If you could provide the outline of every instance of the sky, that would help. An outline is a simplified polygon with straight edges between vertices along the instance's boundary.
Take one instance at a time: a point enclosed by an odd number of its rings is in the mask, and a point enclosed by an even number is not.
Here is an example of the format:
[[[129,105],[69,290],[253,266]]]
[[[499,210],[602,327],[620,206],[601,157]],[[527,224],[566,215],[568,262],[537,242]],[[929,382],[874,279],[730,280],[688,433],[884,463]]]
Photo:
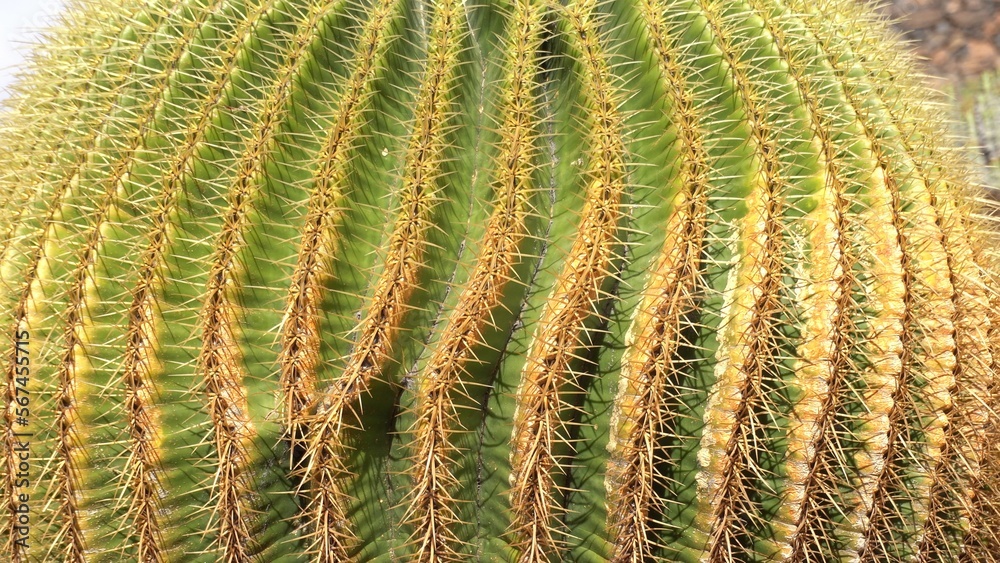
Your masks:
[[[0,99],[7,96],[6,90],[14,78],[16,67],[20,65],[27,50],[26,45],[31,42],[32,30],[42,29],[58,15],[62,4],[61,0],[0,0]]]

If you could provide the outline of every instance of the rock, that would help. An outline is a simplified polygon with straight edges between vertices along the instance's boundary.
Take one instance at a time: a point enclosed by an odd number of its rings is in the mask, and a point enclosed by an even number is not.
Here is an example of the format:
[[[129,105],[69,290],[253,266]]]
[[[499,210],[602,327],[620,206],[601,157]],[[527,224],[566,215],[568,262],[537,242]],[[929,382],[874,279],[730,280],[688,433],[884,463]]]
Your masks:
[[[948,15],[948,19],[956,26],[966,28],[977,28],[987,23],[991,20],[991,16],[992,10],[987,9],[973,10],[965,9]]]
[[[1000,37],[1000,14],[992,15],[986,20],[982,30],[982,34],[984,38],[993,40],[995,44]]]
[[[939,68],[943,68],[947,66],[952,56],[947,51],[941,50],[936,51],[932,51],[928,53],[921,52],[922,55],[929,55],[929,62],[932,67]]]
[[[957,69],[960,74],[967,76],[977,74],[990,69],[996,68],[996,60],[1000,53],[995,45],[991,42],[978,39],[972,39],[967,42],[964,49],[956,53]]]
[[[944,19],[944,11],[933,7],[921,7],[915,11],[905,15],[905,19],[900,22],[905,29],[923,29],[933,27]]]

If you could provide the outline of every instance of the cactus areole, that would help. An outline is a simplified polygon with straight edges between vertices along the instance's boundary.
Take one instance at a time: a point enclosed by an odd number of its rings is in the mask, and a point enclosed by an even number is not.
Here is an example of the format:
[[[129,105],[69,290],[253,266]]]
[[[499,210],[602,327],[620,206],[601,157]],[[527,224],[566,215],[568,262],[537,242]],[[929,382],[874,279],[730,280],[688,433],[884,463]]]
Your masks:
[[[3,561],[406,562],[974,562],[1000,561],[1000,300],[991,230],[960,154],[948,147],[938,105],[883,22],[848,0],[75,0],[39,45],[0,117],[0,359],[3,377],[0,519]]]

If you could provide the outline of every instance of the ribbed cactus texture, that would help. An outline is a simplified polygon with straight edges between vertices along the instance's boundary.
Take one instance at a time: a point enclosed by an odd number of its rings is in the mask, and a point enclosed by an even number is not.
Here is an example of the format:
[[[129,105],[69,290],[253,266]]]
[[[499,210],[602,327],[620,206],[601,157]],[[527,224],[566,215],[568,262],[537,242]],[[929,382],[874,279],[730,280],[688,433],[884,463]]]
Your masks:
[[[1000,561],[1000,425],[997,417],[1000,304],[989,224],[980,219],[962,160],[944,146],[942,113],[880,21],[845,0],[580,0],[562,4],[543,0],[78,0],[45,39],[4,113],[0,143],[0,316],[4,394],[2,492],[3,561],[523,561],[789,561]]]

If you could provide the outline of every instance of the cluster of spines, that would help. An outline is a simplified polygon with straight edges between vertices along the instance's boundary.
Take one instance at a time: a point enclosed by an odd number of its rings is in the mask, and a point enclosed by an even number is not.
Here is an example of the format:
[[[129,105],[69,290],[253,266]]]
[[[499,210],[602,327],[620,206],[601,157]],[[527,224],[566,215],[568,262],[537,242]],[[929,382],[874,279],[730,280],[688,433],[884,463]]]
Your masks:
[[[384,270],[375,283],[368,311],[356,330],[353,349],[344,362],[343,373],[315,404],[301,405],[290,399],[286,406],[300,409],[298,413],[288,412],[292,440],[297,439],[302,418],[308,419],[303,465],[309,488],[307,506],[316,552],[320,560],[342,561],[354,547],[354,533],[348,520],[349,496],[344,490],[344,481],[350,474],[342,461],[348,450],[345,433],[355,427],[359,412],[357,402],[381,376],[382,367],[391,354],[392,343],[409,308],[407,300],[417,286],[428,231],[431,227],[431,211],[437,199],[443,138],[449,113],[449,90],[453,88],[453,73],[463,31],[462,11],[452,2],[445,0],[434,5],[428,41],[427,63],[413,118],[413,130],[406,153],[400,198],[400,210],[389,238]],[[383,6],[367,39],[371,41],[379,40],[387,17],[389,6]],[[371,64],[376,51],[373,45],[360,53],[359,69]],[[311,350],[297,342],[299,352],[316,356],[319,342],[317,334]],[[344,98],[345,111],[354,112],[350,95],[362,96],[359,82],[357,90]],[[346,155],[340,152],[331,156],[330,163],[339,166]],[[330,194],[324,194],[320,205],[331,205]],[[344,137],[352,133],[346,126],[335,137]],[[360,79],[366,79],[370,72],[357,74]],[[301,410],[305,406],[315,410],[315,414]],[[320,244],[313,244],[312,249],[321,250]],[[315,262],[315,257],[306,257],[306,261]],[[302,313],[291,309],[289,315]],[[304,256],[300,250],[300,266]]]
[[[371,17],[371,25],[362,32],[362,43],[354,62],[354,70],[340,100],[323,148],[318,157],[312,192],[285,311],[281,340],[281,381],[285,430],[291,441],[293,454],[301,449],[309,431],[305,421],[315,401],[315,373],[320,347],[319,323],[322,283],[328,267],[326,263],[334,252],[336,242],[332,237],[347,174],[346,166],[350,159],[350,152],[355,143],[364,103],[370,94],[375,73],[374,68],[385,48],[387,28],[394,4],[387,2],[378,7]]]
[[[993,266],[988,262],[977,262],[973,242],[963,234],[977,227],[971,216],[968,172],[960,157],[944,147],[949,144],[942,134],[947,125],[935,117],[940,102],[917,100],[912,108],[900,105],[898,100],[886,106],[889,116],[899,124],[903,148],[914,161],[915,171],[927,187],[928,195],[924,203],[932,211],[928,219],[941,231],[933,237],[941,243],[943,253],[931,267],[945,269],[952,307],[934,306],[935,314],[952,313],[944,322],[953,339],[953,363],[946,365],[948,372],[929,384],[924,394],[929,407],[924,414],[931,465],[926,484],[918,492],[926,501],[921,503],[917,521],[915,557],[923,561],[977,557],[961,544],[970,534],[969,522],[975,481],[983,470],[978,453],[988,442],[988,435],[984,433],[995,398],[990,396],[988,389],[997,376],[990,366],[997,351],[987,339],[994,320],[989,317],[989,289],[984,274]],[[900,89],[915,88],[904,79],[898,82]],[[903,118],[907,112],[917,117],[912,121]],[[891,97],[894,92],[883,90],[881,95]],[[998,537],[994,533],[988,536],[994,543]]]
[[[622,562],[672,553],[721,562],[758,552],[788,560],[845,552],[858,560],[901,557],[989,560],[997,455],[986,446],[996,431],[995,334],[991,265],[964,233],[975,226],[953,155],[940,153],[918,90],[901,77],[908,67],[872,48],[863,34],[809,15],[825,7],[792,2],[790,9],[760,0],[733,7],[710,1],[670,9],[651,0],[638,7],[676,132],[678,159],[663,238],[627,328],[613,415],[592,417],[610,442],[604,482],[609,504],[605,556]],[[217,6],[193,1],[154,11],[143,32],[156,49],[131,44],[117,84],[98,97],[88,129],[66,160],[54,144],[18,165],[33,170],[47,159],[62,162],[29,201],[42,200],[46,188],[63,194],[53,206],[3,226],[5,324],[22,329],[48,316],[44,347],[54,366],[53,425],[55,550],[84,561],[101,527],[82,518],[78,503],[92,500],[80,445],[100,439],[84,427],[98,419],[78,411],[80,385],[104,358],[90,319],[111,283],[98,272],[108,233],[137,209],[155,208],[147,229],[125,241],[140,257],[129,293],[120,382],[129,439],[122,490],[124,517],[138,528],[124,545],[145,560],[169,559],[160,521],[167,484],[160,463],[156,386],[163,326],[157,308],[174,275],[166,266],[189,184],[199,182],[197,164],[216,147],[206,129],[239,113],[247,136],[227,166],[232,175],[217,186],[217,226],[205,255],[193,337],[201,341],[192,354],[207,419],[202,429],[211,483],[205,486],[213,546],[226,560],[245,561],[264,548],[255,541],[255,421],[243,381],[248,378],[241,279],[256,203],[267,198],[271,153],[277,153],[314,31],[338,3],[314,2],[299,10],[267,88],[243,98],[226,94],[239,57],[256,48],[257,21],[281,2],[262,2],[232,11],[229,47],[193,74],[203,91],[165,148],[144,147],[169,96],[155,94],[183,82],[185,43]],[[629,262],[629,144],[622,115],[629,65],[611,65],[604,18],[618,4],[586,2],[551,9],[559,24],[543,24],[544,4],[524,0],[510,6],[495,156],[494,208],[474,262],[411,380],[413,398],[405,479],[414,489],[398,496],[402,549],[425,561],[455,560],[468,548],[452,462],[474,454],[452,443],[466,428],[455,411],[479,400],[467,395],[477,348],[505,348],[484,338],[521,258],[534,175],[543,159],[533,127],[545,34],[557,28],[581,88],[574,103],[587,114],[580,136],[584,204],[564,263],[551,279],[518,376],[510,455],[510,543],[524,561],[543,561],[582,541],[565,532],[577,466],[576,396],[586,390],[580,376],[606,354],[591,346],[619,289],[619,262]],[[373,275],[358,328],[340,337],[351,346],[328,389],[317,386],[324,338],[321,325],[332,256],[349,241],[336,238],[343,210],[351,198],[351,161],[364,136],[366,106],[400,1],[351,6],[366,19],[316,154],[303,169],[308,190],[296,263],[283,265],[291,281],[275,351],[281,379],[275,383],[291,453],[290,473],[302,478],[302,525],[315,556],[345,560],[356,554],[350,435],[361,429],[361,401],[377,382],[394,384],[382,367],[397,360],[422,274],[446,168],[451,99],[469,9],[443,0],[426,9],[427,56],[397,188],[399,214],[384,234],[386,264]],[[708,123],[743,128],[750,157],[737,179],[748,187],[742,215],[727,223],[710,191],[724,181]],[[668,14],[687,9],[698,15],[737,110],[712,116],[711,96],[693,92],[702,72]],[[684,464],[665,443],[700,440],[696,536],[670,546],[675,525],[661,519],[677,510],[663,492],[679,486]],[[716,369],[701,430],[679,429],[687,372],[698,361]],[[169,165],[152,189],[130,178],[142,160],[170,154]],[[736,248],[730,266],[707,253],[727,238]],[[184,29],[167,25],[172,41],[152,38],[162,21],[183,13]],[[696,336],[712,329],[723,335],[718,349],[700,349]],[[866,16],[839,1],[828,8],[867,23]],[[120,97],[125,108],[101,124],[97,107],[113,108]],[[727,289],[705,279],[706,269],[723,270]],[[155,64],[139,80],[124,77],[145,61]],[[787,503],[770,514],[761,497]],[[66,256],[72,264],[51,269],[44,263]],[[70,238],[46,251],[56,230]],[[699,308],[725,296],[719,313]],[[253,111],[228,106],[249,97]],[[62,217],[89,207],[92,217]],[[789,263],[812,253],[807,266]],[[154,94],[146,106],[135,93]]]
[[[77,83],[67,85],[61,96],[59,90],[32,98],[39,92],[28,89],[20,93],[17,109],[26,118],[44,127],[47,119],[59,116],[71,122],[61,130],[65,138],[86,144],[97,137],[96,131],[79,139],[80,132],[73,129],[77,121],[89,116],[80,101],[102,69],[106,56],[109,61],[120,55],[113,47],[119,31],[101,28],[96,21],[83,18],[76,24],[101,38],[94,46],[94,51],[76,58],[65,58],[63,51],[78,48],[87,41],[87,33],[69,34],[70,21],[63,22],[67,35],[51,42],[47,50],[34,54],[41,68],[43,60],[54,77],[62,75]],[[28,312],[31,290],[30,283],[16,296],[13,291],[12,265],[21,263],[8,251],[18,235],[24,236],[24,225],[20,221],[24,215],[25,204],[18,205],[17,196],[32,194],[31,190],[12,190],[5,190],[5,208],[15,207],[15,216],[6,218],[0,255],[4,258],[3,282],[9,292],[3,303],[5,325],[11,320],[15,330],[10,340],[5,336],[4,342],[16,346],[17,336],[28,328]],[[47,170],[36,166],[43,163],[58,164],[52,153],[62,148],[57,141],[46,145],[43,140],[18,137],[16,124],[6,123],[6,138],[21,143],[20,151],[5,145],[5,152],[21,158],[10,160],[3,180],[8,186],[20,180],[28,180],[38,187],[36,193],[43,193],[48,184],[42,180]],[[19,470],[16,456],[5,455],[5,467],[3,501],[6,522],[4,548],[14,561],[23,561],[27,550],[16,543],[16,508],[19,502],[15,476]],[[12,408],[6,408],[4,434],[5,453],[13,453],[17,444],[15,420]],[[15,405],[16,365],[5,358],[5,405]],[[40,248],[27,260],[32,271],[42,258]],[[112,79],[123,83],[127,75],[127,69]],[[37,109],[31,105],[33,100],[45,100]],[[47,232],[49,221],[44,221],[40,229]],[[90,121],[83,128],[93,128],[98,124]],[[53,196],[58,203],[59,193]],[[7,302],[11,297],[16,303]]]
[[[508,39],[504,41],[506,73],[501,103],[502,119],[498,152],[495,158],[494,208],[473,270],[426,365],[416,377],[415,436],[411,459],[413,491],[407,496],[404,520],[413,527],[409,540],[415,547],[415,561],[458,561],[460,542],[453,530],[457,522],[457,500],[453,497],[459,484],[450,466],[457,453],[453,442],[455,433],[464,431],[456,413],[455,394],[466,395],[474,389],[463,388],[462,381],[467,365],[477,363],[476,350],[485,345],[482,333],[493,325],[494,311],[502,307],[506,284],[516,283],[515,265],[522,259],[522,241],[529,235],[528,218],[533,212],[531,201],[533,192],[536,145],[538,51],[542,36],[542,8],[539,2],[520,0],[512,7]]]
[[[16,84],[4,104],[10,109],[3,124],[9,145],[3,147],[9,166],[4,180],[11,183],[15,178],[28,183],[30,189],[5,191],[3,203],[13,212],[4,218],[0,255],[5,255],[16,234],[22,217],[32,200],[52,185],[46,178],[59,168],[64,158],[74,160],[94,146],[118,92],[127,80],[132,67],[128,54],[142,47],[148,39],[149,26],[155,28],[157,19],[165,14],[147,13],[154,23],[150,26],[139,20],[129,20],[140,14],[141,7],[133,4],[114,7],[105,4],[86,10],[75,10],[54,29],[45,34],[46,42],[33,53],[33,71],[39,75],[35,80],[23,80]],[[14,111],[23,119],[50,133],[43,136],[28,137],[20,124],[10,121]],[[139,32],[131,36],[120,28],[130,26],[128,31]],[[108,12],[119,14],[116,18],[107,19]],[[34,168],[38,164],[49,164],[47,168]]]
[[[218,538],[224,560],[236,562],[249,560],[255,546],[251,528],[255,509],[247,502],[254,490],[250,480],[251,448],[254,432],[243,382],[246,377],[243,360],[236,340],[238,305],[233,302],[239,264],[238,258],[250,213],[264,177],[268,157],[275,148],[275,138],[286,114],[295,79],[309,60],[309,50],[316,28],[336,5],[333,0],[309,6],[304,10],[288,43],[290,50],[268,95],[261,104],[255,127],[239,161],[228,195],[229,205],[216,243],[202,313],[202,348],[198,361],[204,373],[205,391],[209,398],[209,412],[213,422],[217,465],[214,481],[215,511],[219,524]]]
[[[139,270],[129,305],[125,355],[123,359],[121,379],[125,387],[125,407],[131,444],[125,472],[129,480],[130,518],[136,530],[138,556],[142,560],[160,561],[165,557],[158,515],[160,490],[159,422],[153,395],[155,386],[152,378],[156,325],[157,280],[161,274],[164,256],[167,251],[171,220],[181,189],[191,172],[197,152],[204,142],[211,119],[217,115],[242,47],[265,13],[273,6],[273,2],[258,2],[243,16],[218,59],[219,68],[214,80],[206,90],[200,112],[189,126],[184,139],[161,182],[151,226],[147,235],[148,245],[141,255]],[[209,374],[206,388],[214,405],[220,393],[232,394],[240,392],[223,388]],[[211,350],[219,354],[231,354],[232,334],[226,336],[226,346],[212,343]],[[207,371],[215,366],[211,357],[201,361]],[[216,315],[206,315],[206,323],[217,322]],[[209,303],[219,300],[209,297]]]
[[[670,433],[676,379],[683,370],[682,348],[689,339],[702,282],[700,265],[706,236],[709,158],[700,133],[701,123],[695,97],[686,83],[688,78],[679,56],[681,47],[668,33],[668,27],[656,2],[641,2],[640,9],[669,100],[671,122],[675,122],[681,148],[680,191],[671,203],[674,210],[665,228],[665,243],[643,291],[642,301],[626,337],[627,352],[623,360],[617,398],[612,416],[608,449],[611,454],[606,480],[610,531],[615,539],[612,560],[621,562],[643,560],[654,557],[659,547],[657,519],[662,515],[666,501],[661,496],[663,473],[658,467],[665,452],[661,437]]]
[[[233,75],[234,63],[253,43],[254,31],[262,15],[275,4],[264,1],[245,11],[228,11],[230,40],[220,43],[223,48],[204,59],[215,72],[203,72],[206,95],[198,99],[193,121],[185,124],[176,156],[168,159],[172,164],[159,181],[165,183],[156,225],[151,231],[150,246],[142,271],[145,292],[138,292],[129,313],[130,325],[128,342],[131,348],[132,367],[141,372],[148,371],[154,351],[152,347],[158,335],[154,334],[154,310],[160,306],[154,301],[159,257],[163,255],[168,230],[174,229],[171,206],[178,187],[190,169],[192,153],[202,142],[203,133],[219,107],[230,97],[224,94]],[[155,521],[157,498],[162,498],[164,490],[156,473],[156,447],[158,431],[148,404],[153,397],[156,385],[141,373],[126,373],[123,381],[128,388],[125,393],[126,412],[130,421],[130,460],[124,475],[131,490],[123,489],[122,497],[127,499],[129,519],[134,519],[139,532],[138,548],[143,560],[160,560],[163,556],[155,541],[158,534]],[[212,25],[222,26],[228,22],[219,16],[219,5],[188,6],[177,4],[176,10],[189,16],[173,23],[183,40],[166,42],[169,47],[160,62],[151,56],[148,49],[139,48],[137,56],[147,57],[141,63],[137,60],[131,64],[144,64],[155,74],[159,65],[164,70],[148,83],[140,82],[141,76],[127,84],[151,88],[153,95],[157,86],[164,89],[166,81],[184,80],[188,71],[177,71],[177,62],[185,54],[188,42],[202,23],[214,18]],[[93,290],[88,279],[99,275],[84,273],[72,276],[67,293],[71,306],[65,332],[73,330],[73,336],[83,321],[82,310],[75,304],[83,302],[82,292]],[[79,522],[64,515],[69,524],[60,524],[71,541],[69,548],[80,558],[83,549]],[[309,44],[317,23],[317,16],[302,25],[300,36],[292,43],[299,52]],[[72,411],[63,416],[69,421],[60,435],[59,441],[73,445]],[[85,239],[92,242],[105,235],[105,222],[98,221]],[[84,256],[79,262],[78,272],[83,272],[95,243],[87,242],[83,247]],[[81,494],[61,494],[62,505],[73,509]],[[72,397],[60,397],[64,410],[73,408]],[[143,111],[141,106],[138,118],[144,122],[151,118],[151,110]],[[151,104],[162,103],[163,96],[147,95]],[[164,20],[170,13],[157,11],[150,14]],[[69,484],[75,473],[71,467],[65,471]],[[177,95],[173,92],[169,104],[177,104]],[[98,196],[95,201],[107,201],[110,195]],[[145,137],[140,127],[140,133],[125,140]],[[80,353],[78,345],[66,353]],[[52,362],[58,365],[73,366],[70,362]],[[162,31],[152,25],[149,34]],[[62,457],[67,459],[73,454],[62,451]],[[124,160],[132,152],[126,146]],[[72,391],[73,387],[65,383],[62,388]],[[102,212],[101,216],[110,218],[110,212]],[[119,170],[131,167],[122,165],[114,168]],[[53,549],[57,549],[60,542],[53,542]],[[57,204],[52,212],[62,210]],[[240,538],[239,542],[246,543],[246,538]],[[29,283],[26,291],[32,291]]]
[[[586,342],[589,319],[600,314],[594,304],[608,297],[608,282],[614,279],[621,245],[619,229],[625,215],[627,182],[626,157],[619,94],[601,43],[600,16],[595,2],[572,3],[565,8],[566,34],[579,59],[581,81],[587,100],[584,107],[592,112],[591,130],[587,134],[588,169],[584,176],[586,191],[577,234],[554,287],[546,302],[528,352],[517,392],[517,407],[514,413],[511,454],[511,486],[512,530],[523,562],[546,561],[551,553],[561,547],[556,531],[562,510],[562,486],[558,476],[567,470],[566,454],[559,452],[571,439],[569,426],[563,418],[570,407],[565,397],[568,390],[578,385],[574,367]]]
[[[889,455],[903,455],[898,441],[902,415],[891,416],[909,396],[923,403],[924,417],[918,420],[924,443],[907,448],[906,457],[921,459],[925,475],[912,491],[900,491],[913,504],[913,536],[895,542],[890,533],[903,516],[886,517],[901,504],[898,500],[877,497],[888,490],[880,487],[864,507],[859,558],[890,556],[903,545],[922,561],[956,557],[965,560],[990,560],[987,552],[973,552],[968,547],[985,539],[965,530],[972,506],[947,478],[970,471],[972,480],[981,470],[973,451],[985,445],[985,412],[973,406],[996,400],[985,390],[996,376],[984,367],[996,353],[988,339],[992,319],[970,310],[969,303],[985,304],[983,292],[990,293],[984,274],[993,264],[977,262],[961,232],[977,227],[966,204],[956,203],[970,197],[962,165],[955,155],[934,146],[942,142],[935,106],[915,94],[921,88],[909,76],[911,63],[893,58],[872,45],[862,26],[854,30],[835,29],[846,38],[829,42],[829,60],[843,82],[850,102],[864,124],[891,196],[902,248],[905,286],[900,369],[885,436],[877,441],[883,453],[876,467],[884,480],[895,478]],[[809,9],[839,9],[883,32],[878,23],[854,8],[838,2]],[[838,53],[844,53],[843,40],[858,58],[865,72],[859,76],[855,69],[843,68]],[[864,92],[881,102],[884,114],[863,105]],[[907,240],[914,224],[922,224],[924,241]],[[901,191],[896,178],[916,183],[916,193]],[[911,169],[900,174],[891,169],[889,162],[909,162]],[[951,513],[941,505],[941,492],[946,489],[954,506]],[[877,128],[898,128],[896,136],[881,137],[872,132]],[[969,539],[963,547],[959,538],[941,541],[954,532]],[[922,372],[923,386],[905,373]],[[981,529],[987,543],[996,541],[995,535]],[[892,160],[886,153],[888,149],[903,152]],[[970,324],[970,316],[981,321],[979,328]],[[882,517],[880,522],[872,522],[873,514]],[[889,117],[893,126],[885,126],[884,118]],[[914,352],[922,357],[907,360]],[[924,222],[913,216],[921,212]],[[943,297],[950,303],[935,302]]]
[[[795,115],[779,121],[767,115],[777,107],[761,93],[770,88],[779,96],[771,61],[760,54],[760,60],[743,61],[750,29],[756,30],[757,23],[745,7],[731,10],[715,2],[699,2],[707,24],[721,49],[721,55],[747,119],[748,143],[752,149],[746,212],[738,221],[734,252],[740,258],[728,274],[720,342],[714,368],[716,378],[705,408],[699,463],[698,483],[701,508],[695,526],[706,537],[699,559],[712,562],[744,557],[756,548],[748,543],[748,536],[765,526],[757,497],[767,495],[769,469],[762,458],[775,444],[776,406],[780,400],[781,354],[780,326],[782,322],[786,243],[786,213],[793,204],[788,154],[800,149],[795,145]],[[808,169],[802,172],[804,186],[814,172]]]
[[[885,454],[892,437],[898,394],[907,392],[899,383],[913,345],[909,326],[912,321],[909,302],[911,298],[909,276],[906,270],[907,255],[902,243],[906,236],[902,233],[896,182],[888,157],[877,143],[872,142],[869,149],[876,166],[872,170],[867,206],[862,216],[867,219],[862,238],[873,257],[868,266],[871,270],[861,280],[870,303],[869,338],[869,359],[861,391],[866,393],[866,412],[862,414],[856,440],[864,446],[854,454],[853,462],[858,469],[856,496],[848,499],[853,508],[843,525],[847,528],[836,535],[848,546],[857,545],[864,529],[869,529],[870,515],[876,505],[876,496],[885,464]],[[866,139],[873,140],[872,124],[864,119],[866,110],[855,100],[852,89],[845,88],[844,96],[850,103]],[[839,72],[837,58],[827,55],[832,68]]]
[[[878,113],[862,106],[858,92],[849,81],[845,81],[846,96],[863,122],[890,199],[889,209],[900,244],[898,252],[903,279],[899,363],[888,364],[895,367],[891,398],[888,402],[873,401],[869,404],[883,406],[882,430],[872,433],[864,448],[866,465],[860,465],[863,493],[849,522],[850,537],[846,550],[860,560],[899,555],[893,551],[910,543],[913,538],[896,541],[893,531],[908,526],[904,512],[910,510],[919,518],[921,490],[914,494],[906,489],[913,487],[928,492],[928,482],[903,483],[900,456],[927,456],[922,447],[939,447],[941,435],[915,439],[914,432],[922,433],[924,428],[908,428],[921,393],[939,395],[947,392],[948,355],[953,346],[949,341],[947,325],[951,323],[950,297],[953,292],[949,281],[940,278],[944,253],[940,243],[940,235],[928,232],[936,222],[926,214],[933,212],[918,191],[926,189],[923,180],[895,167],[900,157],[891,158],[892,149],[875,131],[879,128]],[[941,422],[927,427],[930,433],[940,432]],[[924,213],[922,220],[906,216],[908,212]],[[914,223],[921,224],[922,233],[911,228]],[[919,380],[925,372],[928,376],[926,383]],[[887,285],[875,278],[874,284]],[[893,306],[887,302],[881,309]]]
[[[814,210],[806,217],[811,265],[807,269],[808,279],[799,293],[804,313],[804,329],[797,352],[795,388],[800,395],[793,408],[782,496],[784,503],[776,524],[776,552],[786,561],[831,556],[829,544],[830,513],[843,498],[837,483],[842,448],[845,399],[857,384],[850,375],[858,369],[852,340],[860,334],[854,317],[859,313],[856,266],[865,251],[881,256],[896,256],[891,246],[897,235],[891,223],[861,250],[850,222],[850,212],[871,213],[872,209],[864,178],[863,163],[846,143],[851,140],[843,132],[851,129],[853,115],[838,108],[840,89],[812,42],[795,41],[786,26],[791,23],[785,12],[753,2],[790,73],[808,115],[810,132],[817,143],[823,185]],[[898,301],[903,279],[881,260],[875,260],[873,278]],[[870,331],[874,337],[893,342],[896,333],[881,326]],[[884,219],[869,224],[886,227]],[[875,398],[882,386],[874,384]],[[892,356],[892,346],[885,346],[886,352]],[[886,322],[894,327],[891,315]]]
[[[42,263],[53,259],[44,255],[55,219],[65,213],[64,200],[71,207],[80,197],[89,200],[94,219],[76,233],[62,233],[60,241],[76,236],[81,239],[81,247],[64,284],[64,312],[58,315],[54,338],[62,351],[55,378],[58,384],[54,399],[56,445],[53,450],[53,481],[49,494],[54,495],[57,508],[54,520],[59,530],[49,550],[64,549],[63,557],[72,561],[84,561],[88,543],[78,505],[83,496],[80,467],[81,453],[78,424],[78,362],[85,359],[87,308],[92,284],[96,283],[95,264],[104,239],[106,223],[116,207],[118,197],[125,193],[124,184],[135,155],[156,115],[163,93],[195,30],[211,16],[217,4],[196,12],[179,42],[172,43],[162,64],[164,70],[154,78],[148,87],[148,101],[109,119],[95,130],[94,141],[109,140],[104,165],[108,170],[108,177],[102,177],[91,194],[79,180],[87,169],[89,155],[84,147],[58,186],[33,257],[27,269],[16,311],[19,326],[25,322],[29,313],[29,301],[35,298],[34,290],[51,275],[52,268]],[[123,138],[100,135],[119,126],[118,119],[125,121],[135,120],[136,126]],[[150,36],[156,32],[157,23],[171,14],[153,12],[148,23]],[[135,85],[128,79],[108,94],[111,100]],[[140,50],[133,66],[141,63],[148,54]]]

